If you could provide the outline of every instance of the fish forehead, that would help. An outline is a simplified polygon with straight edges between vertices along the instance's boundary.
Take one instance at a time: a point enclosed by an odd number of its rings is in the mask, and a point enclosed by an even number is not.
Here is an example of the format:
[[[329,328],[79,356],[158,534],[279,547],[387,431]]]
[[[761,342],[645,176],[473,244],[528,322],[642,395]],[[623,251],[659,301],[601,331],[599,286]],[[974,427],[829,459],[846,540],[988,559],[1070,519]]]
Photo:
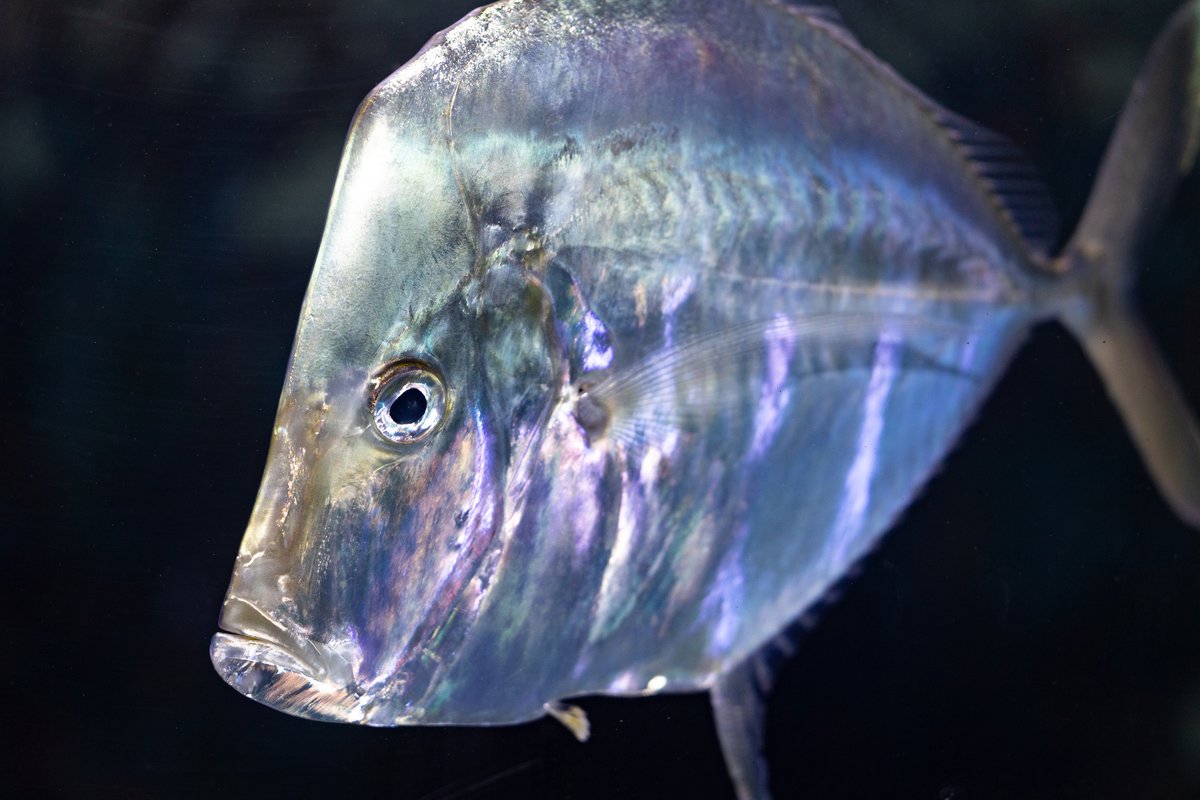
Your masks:
[[[324,233],[302,312],[293,355],[292,380],[303,383],[336,373],[350,363],[369,370],[402,352],[423,350],[422,332],[470,271],[476,253],[467,209],[458,186],[436,108],[444,94],[435,86],[417,86],[408,91],[402,73],[375,90],[360,107],[348,137]]]

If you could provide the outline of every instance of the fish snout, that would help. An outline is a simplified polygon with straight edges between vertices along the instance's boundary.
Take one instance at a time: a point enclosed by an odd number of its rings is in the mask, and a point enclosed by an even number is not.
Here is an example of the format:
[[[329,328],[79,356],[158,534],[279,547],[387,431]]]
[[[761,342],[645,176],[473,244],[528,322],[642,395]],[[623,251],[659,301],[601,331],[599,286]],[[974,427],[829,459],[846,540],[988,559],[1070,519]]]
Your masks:
[[[362,699],[350,680],[352,671],[349,661],[335,650],[277,622],[249,601],[230,596],[224,607],[219,624],[222,631],[215,634],[210,645],[210,659],[223,680],[240,693],[256,701],[296,716],[323,721],[366,722]]]

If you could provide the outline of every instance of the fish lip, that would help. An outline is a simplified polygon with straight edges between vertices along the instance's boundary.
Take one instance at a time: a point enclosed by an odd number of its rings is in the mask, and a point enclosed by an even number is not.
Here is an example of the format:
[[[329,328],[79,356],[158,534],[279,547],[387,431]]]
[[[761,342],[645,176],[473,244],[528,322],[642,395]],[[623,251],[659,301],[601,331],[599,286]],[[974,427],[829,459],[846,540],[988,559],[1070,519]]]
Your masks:
[[[324,721],[365,722],[362,696],[352,687],[346,687],[332,679],[338,665],[327,665],[317,646],[307,638],[290,632],[247,601],[230,597],[223,610],[218,631],[212,638],[209,651],[213,666],[224,681],[244,696],[295,716]]]
[[[307,636],[290,630],[253,602],[244,598],[232,595],[225,600],[217,627],[227,634],[273,647],[270,653],[278,655],[283,663],[294,664],[295,668],[318,680],[326,679],[328,672],[320,651]]]

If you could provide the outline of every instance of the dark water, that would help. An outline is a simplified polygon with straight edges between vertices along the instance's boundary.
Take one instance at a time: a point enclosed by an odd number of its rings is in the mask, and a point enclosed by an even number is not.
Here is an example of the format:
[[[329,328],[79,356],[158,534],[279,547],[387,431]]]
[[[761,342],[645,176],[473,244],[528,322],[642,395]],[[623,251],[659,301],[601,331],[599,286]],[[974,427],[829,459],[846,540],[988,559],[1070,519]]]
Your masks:
[[[298,309],[318,243],[346,126],[363,94],[470,7],[389,2],[166,2],[162,0],[4,0],[0,5],[0,520],[3,601],[4,785],[22,795],[276,797],[727,797],[730,793],[703,698],[588,699],[594,740],[579,746],[553,721],[512,728],[371,730],[298,721],[240,698],[211,671],[206,650],[262,467]],[[1038,331],[945,468],[810,635],[782,679],[770,721],[770,757],[779,798],[1200,798],[1200,535],[1176,523],[1155,493],[1079,348],[1054,326]],[[1078,214],[1111,125],[1148,43],[1175,4],[1169,1],[1039,0],[886,4],[857,0],[839,4],[864,43],[945,104],[1017,139],[1034,155],[1070,223]],[[1200,183],[1190,179],[1145,264],[1141,294],[1151,324],[1194,406],[1200,406]]]

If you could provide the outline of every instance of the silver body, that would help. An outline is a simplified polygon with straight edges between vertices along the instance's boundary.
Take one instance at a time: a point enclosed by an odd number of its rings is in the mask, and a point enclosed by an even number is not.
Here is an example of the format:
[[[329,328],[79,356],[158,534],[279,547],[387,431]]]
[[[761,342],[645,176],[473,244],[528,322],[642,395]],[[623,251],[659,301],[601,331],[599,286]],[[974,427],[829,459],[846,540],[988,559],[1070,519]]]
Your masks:
[[[795,619],[880,538],[956,440],[1031,324],[1052,312],[1058,284],[1037,268],[1013,221],[935,107],[866,53],[826,14],[747,2],[503,3],[475,13],[440,36],[370,95],[354,123],[296,341],[264,483],[241,551],[212,653],[219,672],[243,693],[296,715],[379,725],[508,723],[533,718],[558,698],[588,693],[633,694],[706,688]],[[447,385],[447,415],[430,438],[403,448],[382,440],[372,427],[367,386],[380,366],[412,357],[434,366]]]

